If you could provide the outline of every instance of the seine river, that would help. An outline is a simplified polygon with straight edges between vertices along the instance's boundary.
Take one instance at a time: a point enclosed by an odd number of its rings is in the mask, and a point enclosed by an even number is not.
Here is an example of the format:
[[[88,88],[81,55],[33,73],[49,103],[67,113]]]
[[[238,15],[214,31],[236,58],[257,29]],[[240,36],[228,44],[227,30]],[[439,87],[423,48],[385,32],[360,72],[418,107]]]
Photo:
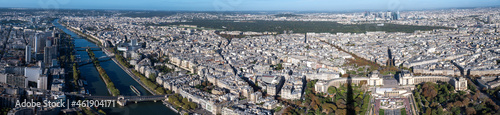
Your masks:
[[[121,95],[130,96],[137,95],[133,93],[129,86],[132,85],[136,87],[140,91],[142,95],[152,95],[140,85],[115,63],[111,60],[100,62],[101,68],[102,66],[114,84],[116,88],[120,91]],[[168,108],[160,101],[156,102],[142,102],[136,103],[132,102],[128,102],[125,107],[118,106],[113,108],[102,108],[108,114],[116,114],[135,115],[139,114],[148,115],[165,114],[169,115],[178,114]],[[103,81],[100,77],[96,69],[93,64],[89,64],[79,67],[79,69],[81,72],[81,77],[88,82],[88,86],[84,87],[89,91],[91,95],[106,96],[110,95],[107,90],[106,86]],[[60,19],[56,19],[52,24],[66,33],[72,36],[76,49],[79,47],[96,47],[97,45],[85,39],[73,32],[69,30],[57,22]],[[85,60],[90,59],[86,51],[77,51],[76,55],[80,56],[81,60]],[[100,51],[93,51],[97,57],[105,56],[104,52]]]

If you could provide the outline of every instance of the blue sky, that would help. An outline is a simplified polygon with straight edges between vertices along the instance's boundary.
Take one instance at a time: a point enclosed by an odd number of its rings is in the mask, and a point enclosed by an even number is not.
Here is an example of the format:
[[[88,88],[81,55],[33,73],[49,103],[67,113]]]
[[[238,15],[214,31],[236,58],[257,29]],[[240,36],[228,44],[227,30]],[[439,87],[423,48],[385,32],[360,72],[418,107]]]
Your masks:
[[[500,0],[0,0],[0,7],[17,8],[53,8],[76,9],[113,9],[136,10],[172,10],[205,11],[267,11],[276,10],[299,11],[341,11],[364,10],[414,10],[427,9],[446,8],[467,7],[500,6]]]

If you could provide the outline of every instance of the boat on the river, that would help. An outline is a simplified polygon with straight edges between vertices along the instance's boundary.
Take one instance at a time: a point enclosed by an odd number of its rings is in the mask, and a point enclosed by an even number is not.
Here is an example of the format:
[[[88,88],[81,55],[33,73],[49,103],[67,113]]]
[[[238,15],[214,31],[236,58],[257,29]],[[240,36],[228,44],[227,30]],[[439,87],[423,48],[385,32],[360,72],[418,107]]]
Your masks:
[[[132,85],[130,85],[131,90],[135,93],[138,95],[136,96],[140,96],[142,94]]]

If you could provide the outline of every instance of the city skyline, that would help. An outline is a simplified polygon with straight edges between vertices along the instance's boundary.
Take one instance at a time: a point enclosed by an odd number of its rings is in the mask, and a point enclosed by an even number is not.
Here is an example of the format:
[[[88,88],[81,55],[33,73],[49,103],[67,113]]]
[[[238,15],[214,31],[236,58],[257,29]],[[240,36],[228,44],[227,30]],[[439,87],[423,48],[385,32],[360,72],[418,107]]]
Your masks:
[[[252,1],[236,0],[198,0],[184,1],[162,0],[151,0],[139,1],[127,0],[123,1],[111,0],[100,1],[94,0],[81,1],[65,0],[39,0],[35,1],[29,0],[20,0],[14,1],[0,0],[0,8],[31,8],[54,9],[95,9],[118,10],[150,10],[173,11],[361,11],[365,10],[370,11],[383,11],[388,10],[392,11],[401,10],[424,10],[435,9],[458,8],[489,7],[500,6],[500,0],[442,0],[438,1],[426,0],[417,1],[397,0],[390,0],[372,1],[368,0],[348,1],[343,1],[335,0],[331,1],[325,0],[291,0],[286,1],[282,0],[273,0],[269,1],[259,0]]]

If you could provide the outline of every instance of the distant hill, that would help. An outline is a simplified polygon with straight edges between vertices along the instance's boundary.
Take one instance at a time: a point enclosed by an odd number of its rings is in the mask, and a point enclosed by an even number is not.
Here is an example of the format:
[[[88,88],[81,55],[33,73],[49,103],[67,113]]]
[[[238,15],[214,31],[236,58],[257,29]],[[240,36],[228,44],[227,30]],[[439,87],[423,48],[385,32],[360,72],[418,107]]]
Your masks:
[[[286,13],[287,14],[277,14],[273,16],[280,17],[299,17],[303,15],[299,15]]]
[[[120,16],[127,17],[164,17],[172,15],[179,13],[180,12],[166,11],[127,11],[120,15]]]

